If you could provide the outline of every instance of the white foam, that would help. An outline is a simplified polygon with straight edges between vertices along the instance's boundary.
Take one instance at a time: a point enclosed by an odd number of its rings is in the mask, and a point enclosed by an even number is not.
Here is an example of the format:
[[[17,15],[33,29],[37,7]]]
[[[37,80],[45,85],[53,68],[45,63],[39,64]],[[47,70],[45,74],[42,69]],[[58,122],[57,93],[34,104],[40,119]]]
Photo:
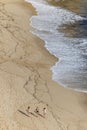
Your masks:
[[[51,53],[57,57],[59,58],[59,62],[55,63],[57,64],[50,69],[53,71],[53,79],[66,87],[72,88],[76,90],[82,91],[86,91],[87,83],[87,74],[85,70],[84,72],[83,69],[87,70],[86,69],[86,67],[87,65],[84,58],[82,58],[82,54],[84,53],[83,48],[84,50],[87,46],[87,41],[86,39],[72,38],[64,37],[64,34],[59,32],[58,30],[61,25],[63,24],[70,23],[70,22],[73,23],[76,21],[84,19],[80,16],[67,10],[63,9],[59,7],[54,7],[47,4],[42,0],[25,0],[31,3],[36,9],[38,15],[31,18],[31,25],[37,30],[32,31],[33,33],[45,41],[45,46],[49,51]],[[83,85],[83,89],[82,87]],[[86,52],[85,53],[86,55]]]

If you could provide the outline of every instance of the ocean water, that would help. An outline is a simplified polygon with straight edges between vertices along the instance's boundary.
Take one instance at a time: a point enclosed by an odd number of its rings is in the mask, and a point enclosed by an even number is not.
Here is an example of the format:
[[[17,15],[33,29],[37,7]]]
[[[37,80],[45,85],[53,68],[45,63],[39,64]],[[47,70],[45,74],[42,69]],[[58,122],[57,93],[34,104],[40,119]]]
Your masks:
[[[72,1],[68,3],[68,0],[59,0],[61,1],[54,0],[56,1],[48,0],[49,1],[41,0],[25,0],[28,2],[32,3],[32,5],[36,8],[37,14],[37,16],[32,16],[31,21],[31,25],[34,29],[30,31],[39,37],[45,42],[45,46],[49,52],[57,57],[58,57],[59,60],[51,69],[53,73],[52,79],[54,80],[63,86],[68,88],[76,90],[76,91],[87,92],[87,17],[87,4],[86,0],[83,0],[83,2],[80,0],[76,0],[77,3],[73,0]]]

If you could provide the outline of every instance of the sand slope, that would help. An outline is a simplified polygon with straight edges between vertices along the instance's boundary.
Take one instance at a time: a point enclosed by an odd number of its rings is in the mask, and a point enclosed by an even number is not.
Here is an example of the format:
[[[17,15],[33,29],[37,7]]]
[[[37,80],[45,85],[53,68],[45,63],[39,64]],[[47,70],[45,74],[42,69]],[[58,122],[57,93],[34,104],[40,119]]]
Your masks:
[[[50,55],[44,47],[44,43],[38,38],[30,33],[29,18],[33,15],[35,15],[35,11],[31,5],[23,2],[22,0],[0,0],[0,130],[87,130],[87,115],[86,94],[73,91],[61,87],[53,81],[51,80],[52,74],[49,68],[58,60],[54,56]],[[41,117],[43,107],[47,107],[47,114],[45,118]],[[31,106],[31,112],[34,114],[30,114],[30,117],[27,116],[26,110],[28,106]],[[37,106],[39,106],[41,115],[37,115],[34,111]]]

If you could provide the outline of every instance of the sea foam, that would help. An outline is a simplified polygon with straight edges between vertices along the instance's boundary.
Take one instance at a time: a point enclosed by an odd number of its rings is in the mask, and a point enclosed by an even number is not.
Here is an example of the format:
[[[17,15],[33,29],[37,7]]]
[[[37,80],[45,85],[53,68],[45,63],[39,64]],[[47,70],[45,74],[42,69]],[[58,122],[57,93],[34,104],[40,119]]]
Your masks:
[[[54,80],[59,83],[65,87],[77,90],[86,92],[87,90],[87,62],[86,58],[87,54],[87,40],[86,38],[70,37],[66,37],[65,34],[59,31],[60,27],[61,26],[65,24],[73,24],[77,21],[82,21],[84,18],[70,11],[63,9],[59,7],[55,7],[50,5],[45,1],[41,0],[25,0],[28,2],[32,3],[32,5],[36,8],[37,14],[37,16],[32,16],[31,21],[30,19],[31,25],[33,28],[34,26],[34,30],[31,30],[32,32],[43,40],[45,41],[45,46],[49,52],[59,58],[59,60],[51,69],[53,72],[53,80]]]

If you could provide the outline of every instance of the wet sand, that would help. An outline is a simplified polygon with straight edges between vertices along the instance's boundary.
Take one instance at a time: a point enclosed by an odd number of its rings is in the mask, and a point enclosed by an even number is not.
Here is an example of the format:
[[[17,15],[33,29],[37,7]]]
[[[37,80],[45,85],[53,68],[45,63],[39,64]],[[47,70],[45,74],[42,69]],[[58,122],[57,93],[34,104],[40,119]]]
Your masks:
[[[86,10],[86,5],[87,1],[85,0],[81,1],[83,0],[59,0],[61,1],[57,0],[47,0],[45,1],[50,2],[48,3],[55,6],[59,6],[66,9],[67,10],[69,10],[82,16],[85,15],[83,13],[87,14],[86,13],[87,11],[84,10],[83,6],[84,6]],[[85,12],[84,13],[84,11],[85,11]]]
[[[0,56],[0,130],[87,130],[87,94],[76,92],[62,87],[52,80],[52,72],[50,71],[50,67],[55,64],[57,60],[54,56],[50,55],[48,51],[44,47],[44,42],[29,32],[30,28],[29,21],[32,15],[36,15],[34,8],[29,4],[21,0],[0,0]],[[43,107],[47,107],[47,114],[44,119],[42,111]],[[38,116],[34,111],[37,106],[40,108],[40,113]],[[30,111],[32,112],[28,115],[26,110],[29,105],[31,107]]]

